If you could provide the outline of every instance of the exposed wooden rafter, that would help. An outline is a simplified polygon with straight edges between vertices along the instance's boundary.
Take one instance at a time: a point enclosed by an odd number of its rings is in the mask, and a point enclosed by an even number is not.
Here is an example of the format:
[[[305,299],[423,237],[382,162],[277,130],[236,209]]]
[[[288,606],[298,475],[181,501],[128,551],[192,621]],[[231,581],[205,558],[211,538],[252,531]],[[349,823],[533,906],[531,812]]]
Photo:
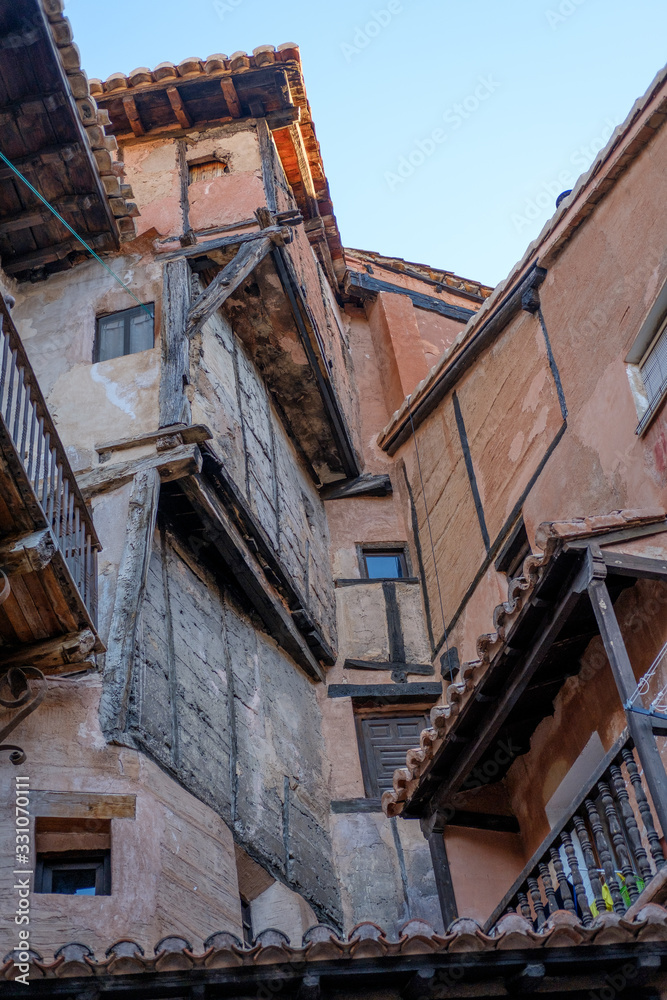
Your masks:
[[[186,333],[188,338],[195,336],[205,323],[257,266],[273,247],[270,237],[264,237],[244,244],[232,260],[220,271],[209,285],[194,302],[190,309]]]
[[[166,88],[166,93],[172,108],[178,121],[183,128],[190,128],[193,123],[191,118],[186,109],[178,89],[175,86]]]
[[[135,136],[141,136],[145,134],[145,129],[142,123],[136,104],[134,97],[130,96],[123,97],[123,105],[132,130]]]
[[[233,118],[237,118],[241,117],[241,107],[237,92],[232,77],[225,77],[221,79],[220,84],[228,109],[229,113]]]

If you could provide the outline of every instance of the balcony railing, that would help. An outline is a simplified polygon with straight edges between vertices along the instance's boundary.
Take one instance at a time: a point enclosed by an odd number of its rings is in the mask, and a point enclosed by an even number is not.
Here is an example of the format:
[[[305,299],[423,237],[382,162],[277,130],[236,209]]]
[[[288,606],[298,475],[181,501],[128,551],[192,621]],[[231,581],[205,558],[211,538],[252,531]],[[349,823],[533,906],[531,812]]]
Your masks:
[[[654,876],[667,865],[655,816],[631,741],[626,732],[602,762],[586,787],[556,825],[487,922],[487,929],[506,911],[514,911],[528,918],[538,930],[553,912],[564,909],[577,914],[585,926],[589,926],[597,914],[610,909],[619,914],[625,913]]]
[[[28,506],[37,507],[47,527],[52,530],[63,558],[93,623],[96,623],[97,597],[97,551],[100,547],[90,515],[30,364],[5,302],[0,294],[0,430],[4,440],[10,442],[21,466],[19,487]]]

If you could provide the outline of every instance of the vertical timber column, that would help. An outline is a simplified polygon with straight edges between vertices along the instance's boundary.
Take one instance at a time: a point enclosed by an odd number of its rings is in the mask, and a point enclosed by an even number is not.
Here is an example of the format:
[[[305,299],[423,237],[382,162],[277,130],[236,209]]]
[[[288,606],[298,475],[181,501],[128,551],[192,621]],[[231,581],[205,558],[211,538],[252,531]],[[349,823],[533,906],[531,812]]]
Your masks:
[[[186,334],[191,295],[189,265],[185,257],[165,263],[163,270],[162,315],[161,338],[161,374],[159,398],[159,426],[163,427],[178,423],[190,423],[190,407],[186,393],[186,387],[189,381],[189,341]]]
[[[620,698],[624,707],[629,731],[637,751],[664,836],[667,836],[667,776],[656,743],[650,718],[632,711],[628,706],[637,686],[636,681],[606,583],[606,568],[601,559],[596,559],[593,548],[593,575],[588,587],[588,592]]]
[[[108,641],[103,678],[103,689],[100,706],[100,725],[105,736],[109,742],[119,741],[126,725],[137,624],[141,613],[156,522],[160,483],[158,470],[152,469],[136,475],[131,489],[125,545],[119,569],[114,606]]]
[[[430,849],[439,901],[442,914],[444,930],[446,932],[451,923],[458,918],[458,912],[444,837],[444,827],[441,823],[437,823],[436,828],[426,835]]]

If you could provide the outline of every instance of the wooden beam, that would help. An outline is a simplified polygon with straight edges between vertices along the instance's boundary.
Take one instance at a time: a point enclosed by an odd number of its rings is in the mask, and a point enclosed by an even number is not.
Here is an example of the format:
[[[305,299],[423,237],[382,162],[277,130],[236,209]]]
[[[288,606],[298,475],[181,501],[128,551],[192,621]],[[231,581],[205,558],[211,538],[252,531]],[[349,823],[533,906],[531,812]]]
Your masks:
[[[192,120],[186,109],[180,94],[177,88],[173,86],[166,89],[166,93],[172,108],[177,119],[183,128],[190,128],[192,125]]]
[[[33,251],[19,257],[8,258],[3,264],[4,272],[14,274],[63,259],[74,249],[85,253],[86,247],[76,239],[72,238],[56,244]],[[104,249],[103,244],[109,237],[107,233],[89,233],[83,232],[81,237],[96,249]]]
[[[4,538],[0,546],[0,568],[9,576],[40,571],[48,565],[58,549],[57,542],[51,530],[47,528],[41,531],[22,535]]]
[[[166,426],[181,422],[190,424],[190,408],[186,393],[186,387],[189,381],[189,345],[186,333],[191,297],[191,273],[186,259],[182,256],[166,263],[163,270],[163,283],[161,349],[162,360],[159,395],[159,425]]]
[[[458,916],[458,910],[444,838],[444,833],[442,829],[434,829],[427,838],[431,855],[438,897],[445,931]]]
[[[46,146],[36,152],[14,158],[12,162],[16,169],[21,171],[28,167],[38,167],[45,162],[68,162],[76,155],[81,152],[81,145],[77,142],[69,142]],[[10,167],[2,166],[0,170],[0,181],[12,179],[17,179],[15,173]]]
[[[619,575],[646,579],[667,580],[667,560],[647,557],[630,554],[604,551],[602,555],[609,575]]]
[[[232,77],[224,77],[219,81],[222,91],[229,113],[232,118],[241,118],[241,107],[239,99]]]
[[[416,308],[436,312],[446,317],[465,324],[475,314],[475,310],[470,310],[464,307],[454,305],[440,298],[413,291],[407,288],[374,278],[362,272],[348,271],[345,280],[345,293],[363,299],[372,298],[381,292],[404,295],[410,298]],[[453,295],[457,294],[455,289],[449,289]]]
[[[297,166],[303,187],[307,210],[310,217],[319,217],[320,213],[308,155],[303,140],[300,124],[294,123],[289,126],[288,131],[291,143],[294,150]]]
[[[667,830],[667,775],[656,742],[650,717],[631,711],[631,701],[638,687],[606,583],[604,561],[594,555],[597,570],[588,587],[588,592],[620,698],[624,707],[629,731],[635,745],[644,772],[656,813],[663,831]]]
[[[21,231],[32,227],[41,225],[48,220],[55,217],[46,209],[41,210],[37,209],[29,209],[8,217],[0,221],[0,234],[4,234],[14,232]]]
[[[275,225],[249,233],[240,233],[200,242],[192,246],[183,247],[178,250],[165,252],[161,257],[164,262],[184,258],[203,256],[212,251],[220,250],[270,236],[274,242],[280,243],[280,241],[289,242],[291,238],[291,233],[288,227]]]
[[[31,791],[31,803],[33,814],[42,817],[106,819],[135,818],[136,812],[136,794],[100,793],[73,791],[55,791],[35,789]]]
[[[391,477],[387,474],[363,474],[355,478],[342,480],[325,485],[319,491],[320,499],[324,501],[339,499],[345,499],[353,497],[385,497],[392,493]]]
[[[141,136],[145,134],[145,129],[141,121],[134,97],[129,95],[124,97],[122,102],[129,122],[132,130],[135,136]]]
[[[273,245],[270,238],[265,237],[243,245],[232,260],[223,268],[195,301],[189,311],[185,336],[190,340],[199,332],[205,323],[258,265],[269,252]]]
[[[130,496],[125,545],[118,573],[115,598],[103,675],[103,687],[99,711],[101,728],[107,740],[121,742],[126,725],[137,624],[140,618],[156,521],[160,486],[160,479],[156,469],[152,468],[139,473],[134,480]]]
[[[17,666],[33,665],[46,674],[73,672],[72,666],[87,660],[94,650],[97,640],[92,630],[84,629],[78,632],[58,636],[12,650],[3,651],[2,660],[2,669]]]
[[[145,445],[157,444],[161,439],[170,436],[178,436],[180,444],[200,443],[212,439],[212,434],[209,428],[203,424],[189,425],[180,422],[172,425],[162,427],[157,430],[137,435],[133,437],[120,439],[94,446],[100,457],[100,464],[105,461],[104,456],[118,451],[136,448]]]
[[[101,465],[77,478],[77,483],[83,495],[87,499],[120,487],[131,481],[137,476],[155,470],[163,483],[171,481],[200,472],[202,459],[200,450],[196,444],[180,445],[168,451],[144,458],[123,462]]]
[[[239,587],[252,603],[270,634],[305,672],[314,680],[324,681],[325,676],[323,668],[313,655],[286,608],[270,586],[259,564],[241,536],[219,498],[203,479],[192,475],[183,481],[182,488],[204,524],[206,536],[218,551],[224,563],[232,573]]]

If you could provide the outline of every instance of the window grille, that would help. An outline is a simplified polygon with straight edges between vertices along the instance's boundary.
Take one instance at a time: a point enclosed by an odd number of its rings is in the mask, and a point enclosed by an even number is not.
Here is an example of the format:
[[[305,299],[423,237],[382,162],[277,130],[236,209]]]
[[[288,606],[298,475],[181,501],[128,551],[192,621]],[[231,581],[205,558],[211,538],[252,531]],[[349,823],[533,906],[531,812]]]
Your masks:
[[[667,390],[667,321],[665,321],[657,337],[639,367],[641,378],[647,395],[647,408],[637,428],[637,434],[641,432],[650,420],[660,404]]]

